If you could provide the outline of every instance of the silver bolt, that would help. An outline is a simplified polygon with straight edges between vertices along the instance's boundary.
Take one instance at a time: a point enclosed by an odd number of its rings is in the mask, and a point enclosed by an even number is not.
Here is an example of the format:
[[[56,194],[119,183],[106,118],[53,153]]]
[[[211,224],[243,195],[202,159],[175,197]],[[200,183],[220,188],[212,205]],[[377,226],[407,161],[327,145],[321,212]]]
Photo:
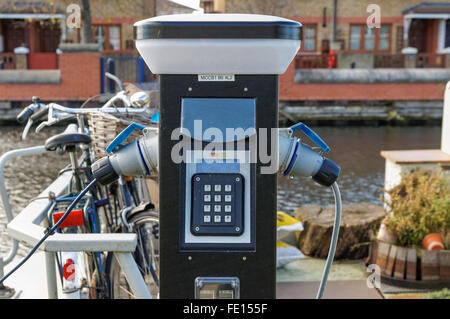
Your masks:
[[[238,178],[237,176],[236,181],[239,182],[240,180],[239,176]]]
[[[247,92],[248,90],[247,86],[246,88],[245,86],[244,91]]]
[[[236,227],[235,230],[237,232],[241,231],[240,230],[240,227]]]
[[[195,179],[197,182],[200,181],[200,177],[196,177],[196,179]]]
[[[243,256],[242,260],[243,258],[243,261],[246,261],[247,258],[245,257],[247,256]]]
[[[189,87],[188,90],[190,93],[192,91],[192,87]]]
[[[192,260],[192,256],[188,256],[188,260]]]
[[[199,227],[195,227],[195,229],[198,233],[199,229],[200,231]]]

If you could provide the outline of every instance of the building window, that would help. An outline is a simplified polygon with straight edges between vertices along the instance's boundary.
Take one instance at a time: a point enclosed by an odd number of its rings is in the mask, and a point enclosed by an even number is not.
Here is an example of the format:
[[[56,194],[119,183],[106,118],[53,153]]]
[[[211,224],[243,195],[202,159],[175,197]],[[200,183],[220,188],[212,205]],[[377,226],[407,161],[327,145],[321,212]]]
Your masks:
[[[381,26],[381,27],[378,32],[379,32],[379,36],[378,47],[379,50],[389,50],[390,48],[390,27],[388,26]]]
[[[361,48],[361,26],[351,26],[350,33],[350,50],[360,50]]]
[[[379,28],[369,28],[365,25],[350,25],[350,50],[361,51],[390,51],[390,26],[384,25]]]
[[[212,0],[201,0],[200,5],[201,9],[202,7],[204,11],[204,13],[210,13],[214,12],[214,1]]]
[[[446,20],[445,33],[445,39],[444,48],[450,47],[450,20]]]
[[[365,28],[364,39],[364,49],[370,51],[371,51],[375,50],[375,28]]]
[[[121,33],[120,26],[110,25],[94,25],[94,41],[100,45],[103,50],[121,50]]]
[[[303,27],[303,50],[306,51],[316,51],[316,26],[314,25],[306,25],[304,26]]]

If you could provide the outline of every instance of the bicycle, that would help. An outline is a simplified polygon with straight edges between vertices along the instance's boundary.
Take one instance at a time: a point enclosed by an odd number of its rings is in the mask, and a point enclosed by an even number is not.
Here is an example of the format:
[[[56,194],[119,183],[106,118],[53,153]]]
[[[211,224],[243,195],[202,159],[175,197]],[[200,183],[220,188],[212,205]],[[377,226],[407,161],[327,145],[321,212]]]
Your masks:
[[[111,184],[106,191],[107,199],[100,198],[96,200],[103,200],[108,207],[108,210],[104,209],[104,219],[101,223],[103,231],[114,232],[124,231],[135,232],[138,236],[138,244],[134,256],[142,275],[154,281],[153,286],[150,280],[146,280],[153,290],[155,295],[158,284],[158,227],[159,221],[158,214],[154,209],[153,205],[143,202],[141,194],[146,192],[138,188],[143,186],[143,181],[121,177],[118,184]],[[28,107],[21,114],[21,123],[29,117],[29,122],[25,128],[23,136],[24,138],[32,123],[47,114],[48,120],[40,124],[36,130],[40,131],[43,127],[53,125],[61,121],[76,117],[80,126],[77,131],[88,131],[81,116],[91,112],[103,112],[107,113],[124,112],[121,108],[109,108],[113,104],[109,102],[103,107],[95,109],[71,109],[52,103],[46,106],[39,103],[39,98],[33,98],[33,105]],[[91,296],[107,298],[121,297],[121,291],[126,289],[120,274],[120,268],[111,253],[105,257],[97,259],[93,258],[87,263],[94,266],[89,269],[88,273],[97,275],[99,279],[93,284],[91,279],[89,285],[84,282],[84,287],[89,287],[91,291]],[[84,171],[78,168],[74,152],[69,152],[71,160],[71,166],[77,190],[85,183],[81,183],[80,172]],[[89,167],[92,162],[92,153],[89,147],[84,147],[84,163],[88,164],[83,169],[89,173]],[[139,112],[142,110],[125,108],[127,112]],[[95,192],[102,193],[102,187],[97,187]],[[87,173],[87,181],[93,180]],[[119,99],[124,99],[122,90]],[[98,292],[93,295],[92,290]],[[80,292],[82,287],[79,287]]]

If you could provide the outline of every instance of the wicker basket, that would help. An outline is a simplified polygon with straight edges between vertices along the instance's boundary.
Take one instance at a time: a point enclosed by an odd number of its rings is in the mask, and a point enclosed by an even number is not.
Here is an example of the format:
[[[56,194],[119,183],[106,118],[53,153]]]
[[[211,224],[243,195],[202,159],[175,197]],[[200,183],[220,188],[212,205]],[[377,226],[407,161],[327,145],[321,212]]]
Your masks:
[[[105,113],[88,113],[88,125],[92,141],[91,144],[94,154],[95,159],[99,159],[107,155],[105,149],[114,138],[128,126],[133,122],[146,126],[155,126],[156,124],[150,120],[149,114],[127,114],[113,115]],[[136,131],[128,137],[124,144],[131,142],[136,138],[142,135],[140,131]]]

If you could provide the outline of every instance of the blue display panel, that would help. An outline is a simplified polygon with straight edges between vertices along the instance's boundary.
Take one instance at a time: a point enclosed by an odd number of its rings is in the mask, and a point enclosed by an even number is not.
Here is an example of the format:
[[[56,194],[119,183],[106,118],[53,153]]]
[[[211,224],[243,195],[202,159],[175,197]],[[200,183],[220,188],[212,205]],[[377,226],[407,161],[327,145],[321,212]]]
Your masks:
[[[207,142],[218,141],[217,133],[221,134],[223,142],[227,142],[248,137],[256,133],[254,129],[256,125],[255,120],[255,99],[247,98],[182,98],[181,121],[181,126],[183,134],[199,140]],[[234,131],[239,134],[229,134]],[[240,135],[242,131],[244,136]],[[234,130],[241,129],[238,131]]]

